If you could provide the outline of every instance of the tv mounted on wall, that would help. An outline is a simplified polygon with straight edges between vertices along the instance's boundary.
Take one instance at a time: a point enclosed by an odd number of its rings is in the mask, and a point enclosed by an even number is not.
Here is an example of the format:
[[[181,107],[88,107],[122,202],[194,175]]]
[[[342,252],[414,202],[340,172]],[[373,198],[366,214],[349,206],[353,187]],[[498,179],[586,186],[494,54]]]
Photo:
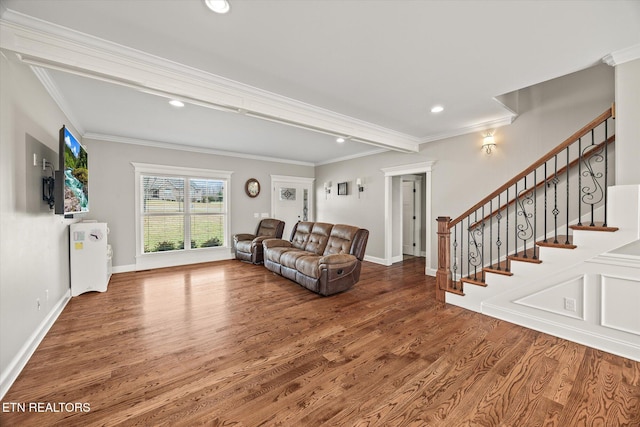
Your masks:
[[[55,214],[72,215],[78,213],[84,213],[89,211],[88,179],[89,175],[88,170],[88,158],[87,151],[64,125],[60,130],[59,135],[59,169],[55,173]]]

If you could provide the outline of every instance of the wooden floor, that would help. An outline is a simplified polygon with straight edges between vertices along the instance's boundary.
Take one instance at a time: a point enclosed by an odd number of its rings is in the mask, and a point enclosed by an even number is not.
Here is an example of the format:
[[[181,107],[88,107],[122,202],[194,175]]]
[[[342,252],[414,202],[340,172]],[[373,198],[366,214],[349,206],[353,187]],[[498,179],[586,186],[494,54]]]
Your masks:
[[[1,426],[106,425],[320,426],[640,426],[640,363],[635,362],[435,301],[433,279],[424,275],[424,258],[412,258],[388,268],[365,262],[361,281],[349,292],[324,298],[262,268],[233,260],[186,267],[114,275],[107,293],[88,293],[72,299],[2,402],[4,411],[9,404],[25,404],[26,412],[0,412]],[[29,412],[29,405],[38,404],[43,412]],[[66,412],[77,403],[81,411]]]

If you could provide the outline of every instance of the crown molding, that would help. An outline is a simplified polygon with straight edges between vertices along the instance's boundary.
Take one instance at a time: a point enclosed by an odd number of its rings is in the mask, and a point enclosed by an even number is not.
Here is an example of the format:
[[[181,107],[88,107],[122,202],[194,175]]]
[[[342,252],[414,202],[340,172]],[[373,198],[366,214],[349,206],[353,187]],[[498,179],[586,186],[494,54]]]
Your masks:
[[[47,70],[39,67],[31,66],[31,69],[51,97],[61,110],[70,123],[81,135],[85,133],[85,130],[75,115],[61,92],[52,80]]]
[[[343,161],[352,160],[357,158],[366,157],[377,154],[387,152],[390,150],[381,148],[361,153],[345,156],[315,163],[315,166],[320,166],[339,162]]]
[[[92,140],[144,146],[149,147],[182,151],[231,157],[279,163],[292,164],[297,165],[314,167],[314,163],[272,157],[247,154],[187,145],[162,142],[104,134],[94,133],[90,132],[81,136],[83,140],[87,139]]]
[[[611,53],[602,58],[602,62],[606,63],[608,65],[612,66],[616,66],[630,61],[635,60],[640,58],[640,43]]]
[[[391,150],[409,153],[419,152],[420,139],[412,136],[260,89],[134,49],[57,25],[7,9],[0,20],[0,48],[15,52],[25,63],[41,67],[58,69],[150,92],[159,96],[174,97],[184,101],[243,114],[249,114],[265,119],[342,136],[349,136],[358,141]]]
[[[512,114],[511,115],[501,118],[489,121],[479,123],[461,128],[457,128],[449,132],[445,132],[438,134],[428,136],[421,140],[420,144],[441,140],[448,138],[481,131],[492,129],[512,124],[519,115]]]

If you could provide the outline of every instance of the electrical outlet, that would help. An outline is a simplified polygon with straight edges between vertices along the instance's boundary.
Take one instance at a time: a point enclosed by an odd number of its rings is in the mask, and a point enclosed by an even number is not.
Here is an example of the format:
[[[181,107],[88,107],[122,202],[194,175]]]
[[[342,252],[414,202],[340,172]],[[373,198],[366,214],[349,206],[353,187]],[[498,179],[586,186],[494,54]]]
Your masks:
[[[576,312],[576,300],[572,298],[569,298],[565,297],[564,300],[564,309],[568,311],[575,312]]]

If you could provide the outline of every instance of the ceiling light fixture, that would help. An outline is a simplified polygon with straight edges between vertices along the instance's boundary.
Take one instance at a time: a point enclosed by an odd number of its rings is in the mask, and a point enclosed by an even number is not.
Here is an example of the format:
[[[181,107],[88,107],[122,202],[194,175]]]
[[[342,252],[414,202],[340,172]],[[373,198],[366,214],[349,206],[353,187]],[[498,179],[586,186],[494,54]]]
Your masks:
[[[343,143],[345,142],[345,138],[343,137],[338,137],[337,139],[336,137],[336,142],[339,143]]]
[[[208,8],[214,12],[220,14],[224,14],[230,11],[230,5],[227,0],[205,0],[205,3]]]
[[[444,109],[445,108],[440,105],[437,105],[433,107],[432,106],[431,111],[433,113],[438,113],[443,111]]]
[[[177,108],[185,107],[184,106],[185,104],[181,101],[174,99],[173,99],[169,101],[169,104]]]

